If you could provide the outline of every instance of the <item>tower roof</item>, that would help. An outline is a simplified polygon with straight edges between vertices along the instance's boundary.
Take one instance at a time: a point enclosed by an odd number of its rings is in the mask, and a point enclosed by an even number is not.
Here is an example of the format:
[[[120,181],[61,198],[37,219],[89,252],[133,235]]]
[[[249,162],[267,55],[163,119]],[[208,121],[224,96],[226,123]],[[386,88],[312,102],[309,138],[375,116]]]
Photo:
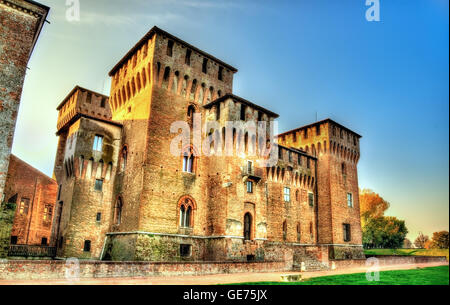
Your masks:
[[[251,102],[233,94],[229,93],[203,106],[205,108],[210,108],[217,103],[224,101],[229,98],[241,103],[243,103],[251,107],[259,110],[273,117],[278,118],[279,116],[278,114],[264,108]]]
[[[145,44],[148,40],[152,38],[154,34],[161,34],[168,37],[173,40],[185,46],[222,65],[227,68],[233,72],[237,72],[238,70],[230,65],[207,53],[190,44],[171,34],[161,29],[156,26],[154,26],[151,30],[144,35],[144,36],[112,69],[109,73],[109,76],[111,76],[118,70],[119,70],[122,65],[131,58],[136,51],[141,48],[143,44]]]
[[[312,127],[319,124],[330,122],[339,127],[345,130],[354,134],[359,138],[362,138],[362,136],[348,128],[344,126],[329,118],[319,121],[290,130],[280,134],[277,136],[281,136],[289,134],[293,132],[301,130],[307,128]]]

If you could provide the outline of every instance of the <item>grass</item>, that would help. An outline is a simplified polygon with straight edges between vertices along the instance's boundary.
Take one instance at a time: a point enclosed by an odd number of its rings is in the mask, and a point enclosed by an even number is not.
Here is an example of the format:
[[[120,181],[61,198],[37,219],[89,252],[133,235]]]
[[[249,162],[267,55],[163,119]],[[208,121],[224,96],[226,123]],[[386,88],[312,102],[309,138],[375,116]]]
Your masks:
[[[397,255],[412,256],[410,255],[419,256],[446,256],[448,262],[449,258],[449,249],[367,249],[364,251],[366,255]]]
[[[449,285],[449,266],[440,266],[436,267],[419,268],[410,270],[380,271],[380,281],[367,281],[365,273],[347,274],[341,275],[325,276],[312,278],[299,282],[291,282],[287,283],[281,282],[267,282],[245,283],[234,284],[237,285]]]

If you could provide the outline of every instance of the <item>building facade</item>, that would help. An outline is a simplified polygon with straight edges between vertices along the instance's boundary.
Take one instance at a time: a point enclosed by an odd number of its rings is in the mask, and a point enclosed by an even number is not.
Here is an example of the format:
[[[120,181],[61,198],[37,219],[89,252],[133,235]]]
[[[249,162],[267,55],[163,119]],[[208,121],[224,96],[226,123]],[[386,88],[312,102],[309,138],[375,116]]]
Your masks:
[[[277,114],[233,94],[233,76],[238,70],[201,50],[154,26],[109,73],[112,79],[110,96],[105,96],[77,86],[58,107],[58,133],[59,139],[54,172],[60,190],[55,208],[52,238],[59,257],[75,257],[91,259],[169,261],[197,260],[212,261],[289,260],[295,263],[307,259],[316,260],[363,257],[359,212],[357,170],[360,135],[329,119],[273,137]]]

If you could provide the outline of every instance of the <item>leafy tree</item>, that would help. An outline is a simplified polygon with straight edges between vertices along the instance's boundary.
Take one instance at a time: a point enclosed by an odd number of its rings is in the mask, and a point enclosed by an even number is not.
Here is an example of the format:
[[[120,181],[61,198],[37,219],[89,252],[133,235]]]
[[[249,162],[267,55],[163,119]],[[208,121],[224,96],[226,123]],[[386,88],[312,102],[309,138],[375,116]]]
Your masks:
[[[363,244],[365,248],[402,248],[408,231],[405,224],[405,221],[397,219],[396,217],[390,217],[384,216],[385,211],[389,208],[390,204],[379,195],[371,190],[365,189],[360,192],[360,211],[363,234]]]
[[[365,223],[370,218],[376,218],[384,216],[385,211],[389,208],[390,204],[386,201],[378,194],[369,189],[363,189],[360,193],[359,197],[360,205],[360,213],[363,227]]]
[[[414,244],[417,248],[421,248],[421,249],[425,248],[427,241],[429,241],[429,237],[421,232],[419,232],[419,234],[417,238],[415,239]]]
[[[449,232],[447,231],[442,231],[438,232],[434,232],[432,238],[430,247],[432,248],[443,249],[448,249],[449,247]]]

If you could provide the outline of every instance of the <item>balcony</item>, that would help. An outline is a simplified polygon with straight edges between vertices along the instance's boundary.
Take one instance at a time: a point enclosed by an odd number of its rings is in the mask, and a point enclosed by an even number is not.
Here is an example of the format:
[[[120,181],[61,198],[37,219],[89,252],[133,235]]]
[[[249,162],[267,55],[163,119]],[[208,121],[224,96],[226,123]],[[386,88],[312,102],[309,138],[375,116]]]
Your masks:
[[[10,245],[8,253],[8,256],[13,257],[25,257],[54,258],[56,255],[56,247],[41,246],[27,245]]]
[[[255,182],[259,182],[262,178],[263,172],[261,168],[256,168],[253,166],[244,166],[242,167],[241,168],[242,176],[244,179],[244,181],[249,180],[249,179],[255,181]]]

